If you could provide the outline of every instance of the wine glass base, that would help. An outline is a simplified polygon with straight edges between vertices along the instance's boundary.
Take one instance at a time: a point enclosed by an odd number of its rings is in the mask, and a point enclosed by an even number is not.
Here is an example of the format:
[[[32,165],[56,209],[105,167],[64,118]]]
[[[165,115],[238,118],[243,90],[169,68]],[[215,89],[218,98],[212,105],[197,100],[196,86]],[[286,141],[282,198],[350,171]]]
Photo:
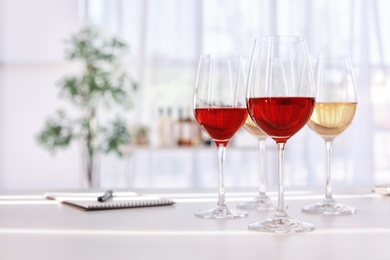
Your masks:
[[[210,209],[201,211],[197,211],[195,214],[197,217],[211,219],[228,219],[241,218],[245,217],[249,214],[248,213],[244,211],[240,211],[230,210],[228,207],[224,206],[217,206],[214,208]]]
[[[314,225],[310,223],[300,221],[292,219],[287,216],[283,217],[277,216],[272,217],[274,218],[269,218],[263,221],[250,223],[247,229],[261,232],[282,233],[295,233],[310,232],[314,230]]]
[[[355,208],[348,206],[342,204],[332,200],[333,201],[324,201],[320,202],[310,205],[307,206],[302,209],[302,212],[310,214],[334,215],[351,215],[356,213],[356,208]]]
[[[275,210],[276,208],[275,203],[266,195],[261,195],[263,196],[258,196],[256,197],[251,201],[242,202],[237,205],[238,208],[248,210]]]

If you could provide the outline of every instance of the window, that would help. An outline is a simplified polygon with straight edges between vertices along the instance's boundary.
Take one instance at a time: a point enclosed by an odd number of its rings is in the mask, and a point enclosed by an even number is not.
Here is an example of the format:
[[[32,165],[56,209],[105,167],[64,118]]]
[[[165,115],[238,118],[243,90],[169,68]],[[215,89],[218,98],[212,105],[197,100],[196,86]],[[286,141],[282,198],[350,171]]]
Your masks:
[[[390,53],[385,47],[389,41],[389,32],[385,30],[389,18],[386,12],[390,4],[386,1],[316,1],[304,0],[290,1],[286,0],[236,1],[182,1],[178,0],[160,1],[132,1],[101,2],[90,1],[88,8],[92,23],[102,26],[111,32],[121,32],[132,48],[132,55],[134,63],[142,66],[140,77],[143,89],[139,113],[146,122],[155,122],[157,107],[162,106],[176,107],[183,106],[191,106],[192,91],[195,76],[197,60],[201,53],[220,52],[237,52],[248,58],[251,54],[254,37],[267,34],[292,34],[305,36],[310,51],[314,53],[327,52],[335,52],[349,54],[353,63],[359,96],[359,109],[353,124],[334,142],[333,155],[333,171],[335,182],[339,181],[345,184],[362,184],[385,181],[390,178],[386,175],[390,170],[386,143],[390,142],[390,114],[386,108],[390,105],[389,78]],[[286,153],[286,163],[292,175],[299,179],[290,183],[322,185],[324,180],[324,146],[323,141],[305,128],[288,143]],[[102,10],[96,15],[98,9]]]

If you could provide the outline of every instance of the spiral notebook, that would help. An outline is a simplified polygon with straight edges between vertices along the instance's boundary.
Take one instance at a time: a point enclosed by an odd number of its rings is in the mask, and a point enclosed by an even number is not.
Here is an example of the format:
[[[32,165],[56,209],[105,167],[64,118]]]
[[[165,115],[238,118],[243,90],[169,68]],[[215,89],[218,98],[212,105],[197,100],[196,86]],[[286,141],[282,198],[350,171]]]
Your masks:
[[[149,196],[143,196],[133,192],[122,192],[114,193],[114,197],[104,202],[97,201],[97,197],[102,195],[102,193],[94,192],[88,192],[86,193],[45,193],[44,196],[45,198],[58,201],[64,204],[68,205],[87,211],[105,210],[116,209],[134,208],[145,207],[166,206],[174,204],[173,200],[147,195]]]

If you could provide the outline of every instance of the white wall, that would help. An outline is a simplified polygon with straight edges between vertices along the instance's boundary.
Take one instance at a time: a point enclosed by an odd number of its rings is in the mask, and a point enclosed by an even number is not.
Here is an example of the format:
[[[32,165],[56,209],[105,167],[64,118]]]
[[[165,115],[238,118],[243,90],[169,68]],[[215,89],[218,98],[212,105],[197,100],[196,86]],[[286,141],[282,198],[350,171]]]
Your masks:
[[[55,86],[57,80],[73,69],[70,65],[64,62],[64,47],[63,40],[76,31],[81,23],[78,17],[79,5],[78,0],[0,0],[0,189],[50,189],[78,187],[80,166],[77,146],[53,156],[36,144],[35,137],[42,127],[45,120],[59,106],[57,97],[58,90]]]
[[[63,41],[70,33],[75,32],[80,24],[79,13],[79,0],[36,0],[32,1],[26,0],[0,0],[0,60],[2,63],[19,62],[26,63],[62,61],[63,55]]]

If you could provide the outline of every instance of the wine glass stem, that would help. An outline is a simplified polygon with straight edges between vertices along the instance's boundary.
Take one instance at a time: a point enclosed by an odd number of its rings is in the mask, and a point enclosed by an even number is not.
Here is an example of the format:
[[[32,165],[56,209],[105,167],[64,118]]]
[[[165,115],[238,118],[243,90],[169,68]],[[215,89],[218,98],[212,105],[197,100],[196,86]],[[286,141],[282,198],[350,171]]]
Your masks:
[[[327,140],[326,142],[325,140],[326,146],[326,191],[325,200],[333,200],[332,196],[332,192],[331,173],[331,164],[332,146],[332,141]]]
[[[219,145],[218,148],[218,153],[219,165],[218,163],[219,169],[218,182],[219,192],[218,203],[217,205],[222,207],[226,205],[225,202],[225,195],[224,176],[224,167],[225,155],[225,151],[226,147],[222,145]]]
[[[284,149],[285,143],[279,143],[277,144],[278,148],[278,174],[279,178],[278,195],[278,202],[277,211],[275,214],[280,217],[288,216],[287,215],[286,211],[285,213],[284,196],[284,186],[283,182],[284,166]]]
[[[264,162],[265,150],[265,140],[263,139],[259,139],[258,141],[260,153],[260,164],[259,181],[260,179],[259,192],[260,196],[264,196],[266,192],[265,177],[265,166]]]

